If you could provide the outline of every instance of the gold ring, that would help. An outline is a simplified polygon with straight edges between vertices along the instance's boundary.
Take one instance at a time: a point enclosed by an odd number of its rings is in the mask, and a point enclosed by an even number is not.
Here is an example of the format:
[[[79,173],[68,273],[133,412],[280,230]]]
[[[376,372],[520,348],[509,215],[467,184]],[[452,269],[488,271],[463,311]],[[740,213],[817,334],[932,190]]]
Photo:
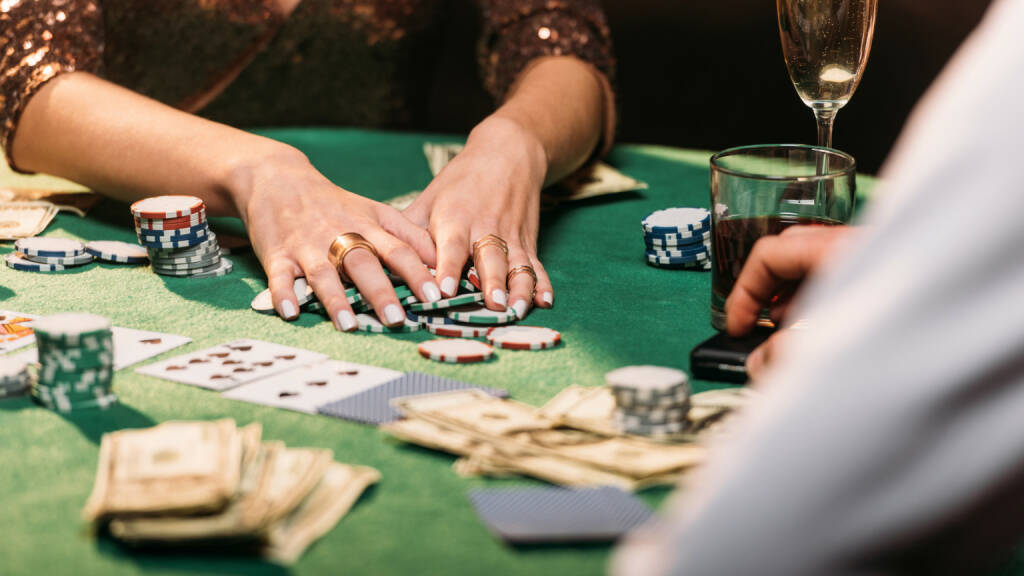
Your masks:
[[[489,234],[472,243],[472,254],[474,262],[478,260],[477,255],[479,251],[488,246],[495,246],[501,249],[507,258],[509,253],[508,244],[501,238],[494,234]]]
[[[506,279],[506,284],[511,290],[511,281],[516,275],[524,273],[529,274],[533,281],[533,286],[532,290],[535,297],[536,293],[536,287],[538,282],[538,278],[533,267],[528,265],[520,265],[512,268],[508,273]]]
[[[338,272],[341,279],[344,283],[351,283],[351,279],[344,273],[344,261],[347,255],[354,250],[363,249],[368,250],[375,258],[379,257],[375,247],[362,236],[356,233],[346,233],[336,237],[329,248],[329,260]]]

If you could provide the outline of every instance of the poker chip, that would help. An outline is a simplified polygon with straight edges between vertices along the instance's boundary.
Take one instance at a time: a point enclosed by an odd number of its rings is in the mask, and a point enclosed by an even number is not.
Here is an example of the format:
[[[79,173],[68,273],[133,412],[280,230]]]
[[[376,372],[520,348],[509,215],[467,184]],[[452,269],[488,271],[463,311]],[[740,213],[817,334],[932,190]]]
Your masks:
[[[204,202],[199,198],[193,196],[175,195],[165,195],[143,199],[132,204],[130,208],[134,217],[141,219],[174,219],[186,217],[202,212],[205,208]]]
[[[233,264],[228,258],[221,257],[219,266],[212,270],[205,270],[198,273],[194,273],[189,276],[191,278],[208,278],[224,276],[230,274],[233,270]]]
[[[110,321],[100,316],[77,313],[63,313],[35,320],[33,327],[37,339],[39,366],[37,380],[32,388],[32,396],[39,403],[48,408],[62,412],[70,412],[84,409],[105,408],[117,401],[111,389],[114,360],[114,348]]]
[[[214,271],[221,267],[221,261],[220,258],[215,262],[203,265],[170,267],[160,267],[154,266],[153,270],[159,274],[169,276],[188,276],[193,277],[198,274]]]
[[[711,215],[708,210],[701,208],[678,207],[655,211],[642,220],[643,231],[653,234],[682,234],[696,230],[705,229],[710,226]]]
[[[137,234],[141,240],[148,242],[168,242],[182,240],[204,240],[210,231],[209,226],[205,223],[193,228],[186,228],[170,231],[147,231],[139,229],[136,230]]]
[[[704,244],[698,244],[698,245],[682,247],[677,249],[655,250],[646,250],[645,255],[649,257],[664,258],[673,258],[677,259],[696,258],[701,259],[702,254],[706,258],[710,253],[710,247]]]
[[[478,290],[482,290],[482,285],[481,280],[477,271],[475,267],[470,267],[467,272],[466,278],[472,286]]]
[[[149,262],[148,254],[144,247],[137,245],[119,241],[92,241],[85,245],[85,251],[98,260],[112,263],[127,264],[145,264]]]
[[[485,361],[493,357],[494,353],[493,347],[480,341],[464,339],[439,339],[423,342],[418,345],[418,350],[421,356],[438,362],[455,363],[469,363]]]
[[[5,254],[5,262],[7,266],[13,269],[21,271],[46,272],[53,272],[65,270],[65,266],[57,264],[43,264],[26,259],[23,254],[16,253]]]
[[[645,234],[645,242],[649,249],[675,249],[681,246],[688,246],[700,243],[705,243],[710,242],[711,233],[709,229],[702,231],[695,231],[691,234],[675,234],[659,235]]]
[[[8,357],[0,357],[0,398],[8,397],[22,394],[31,386],[31,376],[27,363]]]
[[[459,286],[462,291],[466,293],[472,293],[480,291],[480,288],[479,288],[466,279],[462,279],[459,283]]]
[[[84,244],[79,241],[71,239],[48,237],[32,237],[15,240],[15,250],[26,255],[33,256],[57,258],[71,258],[82,254],[85,250]]]
[[[473,324],[494,325],[508,324],[514,322],[518,319],[515,311],[510,308],[503,311],[494,311],[487,308],[482,303],[477,303],[450,309],[445,314],[450,318],[458,322]]]
[[[706,260],[710,257],[707,252],[699,252],[689,256],[675,257],[660,256],[653,254],[647,252],[646,256],[648,263],[663,266],[674,266],[697,263]]]
[[[421,327],[420,323],[412,322],[407,319],[400,325],[393,327],[386,326],[378,320],[375,316],[365,313],[355,314],[357,322],[358,328],[361,331],[377,333],[392,333],[415,332],[419,331]]]
[[[203,237],[189,238],[185,238],[168,241],[156,241],[145,239],[139,236],[139,243],[148,248],[177,249],[182,249],[191,247],[200,244],[204,239]]]
[[[410,321],[425,325],[443,325],[456,323],[455,321],[443,315],[435,315],[418,313],[407,309],[406,316]]]
[[[623,433],[654,438],[668,436],[685,432],[689,426],[688,422],[673,422],[656,425],[647,425],[636,423],[631,420],[614,419],[615,424]]]
[[[479,292],[470,293],[459,295],[449,298],[427,303],[418,302],[410,304],[408,309],[413,312],[437,310],[442,310],[470,304],[478,303],[484,300],[483,294]]]
[[[65,258],[63,257],[51,257],[33,256],[26,254],[22,254],[23,258],[35,262],[42,264],[55,264],[67,267],[72,267],[79,266],[90,263],[95,259],[89,252],[84,252],[77,256]]]
[[[516,350],[538,350],[552,348],[558,345],[561,340],[561,334],[557,331],[545,327],[529,326],[517,326],[491,327],[486,334],[488,342],[500,348]]]
[[[194,227],[206,221],[206,214],[204,209],[199,212],[186,217],[163,219],[153,219],[135,218],[135,224],[137,228],[156,231],[163,230],[173,230]]]
[[[478,326],[455,323],[447,324],[424,324],[425,329],[432,334],[439,336],[458,338],[477,338],[485,336],[490,327],[486,326]]]
[[[312,288],[304,277],[299,277],[294,280],[293,285],[293,291],[300,307],[304,306],[316,300],[316,297]],[[274,308],[270,288],[263,291],[254,298],[251,303],[251,308],[258,312],[266,314],[275,314],[276,312]]]
[[[151,259],[155,258],[159,259],[169,257],[189,257],[215,253],[220,254],[221,252],[217,239],[216,234],[211,231],[203,242],[191,247],[184,249],[169,249],[156,247],[148,248]]]
[[[686,423],[689,409],[689,403],[685,401],[677,405],[666,408],[632,409],[616,408],[614,415],[615,419],[632,426],[654,426],[675,423]]]

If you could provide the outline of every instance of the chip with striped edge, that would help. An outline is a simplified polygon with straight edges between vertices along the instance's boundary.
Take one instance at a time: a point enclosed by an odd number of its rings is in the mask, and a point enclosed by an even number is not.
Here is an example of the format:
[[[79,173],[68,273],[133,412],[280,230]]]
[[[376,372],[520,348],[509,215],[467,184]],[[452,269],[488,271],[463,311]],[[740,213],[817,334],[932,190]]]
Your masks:
[[[425,324],[424,326],[427,331],[434,335],[452,338],[477,338],[485,336],[487,332],[492,327],[484,326],[478,326],[455,323],[449,324]]]
[[[508,324],[514,322],[518,319],[516,312],[510,308],[503,311],[496,311],[486,308],[483,304],[477,303],[450,309],[445,314],[450,318],[458,322],[473,324],[494,325]]]
[[[479,292],[473,292],[471,293],[458,295],[453,297],[432,302],[417,302],[409,305],[408,310],[415,312],[437,310],[443,310],[465,305],[482,302],[484,298],[483,294]]]
[[[205,205],[202,199],[193,196],[179,195],[165,195],[152,197],[137,201],[130,206],[133,216],[140,219],[151,219],[156,220],[189,217],[204,210]]]
[[[710,213],[706,208],[676,207],[656,211],[650,214],[641,221],[644,231],[650,234],[685,234],[691,231],[708,228],[711,220]]]
[[[540,350],[556,347],[561,341],[561,332],[545,327],[515,325],[490,328],[486,335],[488,342],[500,348],[515,350]]]
[[[28,260],[42,264],[54,264],[69,267],[81,266],[93,262],[94,256],[87,252],[81,254],[73,257],[46,257],[23,254],[23,257]]]
[[[448,363],[470,363],[486,361],[492,358],[494,354],[494,348],[488,344],[476,340],[462,339],[439,339],[423,342],[418,345],[418,351],[420,355],[431,360]]]
[[[206,221],[205,209],[197,213],[186,217],[165,219],[158,219],[134,218],[136,227],[149,230],[172,230],[193,227]]]
[[[378,333],[397,333],[416,332],[421,329],[421,324],[405,319],[403,323],[393,327],[387,326],[380,322],[378,318],[370,314],[365,313],[355,314],[359,331]]]
[[[23,254],[15,252],[5,255],[5,262],[8,267],[20,271],[45,272],[54,272],[66,270],[65,266],[57,264],[45,264],[31,261],[25,258]]]
[[[98,260],[111,263],[126,264],[144,264],[148,262],[149,258],[147,250],[143,247],[138,245],[120,241],[93,241],[85,244],[85,251],[92,255]]]
[[[82,242],[73,239],[49,237],[32,237],[15,240],[15,250],[25,255],[54,258],[71,258],[80,255],[85,252],[85,246]]]

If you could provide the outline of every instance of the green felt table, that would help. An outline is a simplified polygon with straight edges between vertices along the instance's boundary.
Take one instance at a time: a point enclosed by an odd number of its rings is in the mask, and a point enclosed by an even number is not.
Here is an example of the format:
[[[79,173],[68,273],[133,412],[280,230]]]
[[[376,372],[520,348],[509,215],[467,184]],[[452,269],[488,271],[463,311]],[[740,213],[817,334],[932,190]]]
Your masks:
[[[376,429],[339,420],[272,409],[223,399],[216,393],[136,374],[131,367],[117,373],[113,386],[122,403],[109,411],[62,416],[39,407],[26,398],[0,400],[0,574],[280,574],[597,574],[603,572],[611,549],[606,546],[568,546],[515,549],[503,545],[482,527],[466,498],[469,488],[531,481],[459,478],[450,468],[453,457],[396,443]],[[628,364],[660,364],[688,370],[688,350],[709,336],[709,273],[658,269],[646,265],[639,223],[644,215],[664,206],[708,206],[708,152],[626,145],[618,146],[608,160],[628,174],[650,183],[649,190],[570,204],[543,215],[540,252],[556,290],[554,309],[533,312],[528,322],[561,330],[565,345],[541,352],[500,351],[493,362],[475,365],[442,365],[421,358],[415,345],[431,335],[340,334],[317,314],[304,314],[292,324],[250,311],[249,302],[266,286],[262,270],[252,254],[234,257],[235,272],[223,278],[195,280],[160,277],[145,267],[97,265],[61,274],[26,273],[0,267],[0,308],[38,314],[81,310],[109,317],[116,325],[188,335],[194,342],[160,359],[246,336],[309,349],[340,359],[406,371],[423,371],[478,384],[508,389],[518,400],[540,405],[568,384],[600,385],[606,371]],[[383,480],[362,498],[349,515],[290,568],[277,567],[249,557],[188,553],[137,553],[87,533],[78,515],[93,483],[100,438],[104,432],[179,419],[226,418],[263,424],[265,438],[330,449],[340,461],[377,467]],[[423,142],[456,138],[346,130],[305,129],[261,131],[299,147],[327,177],[348,189],[380,200],[423,188],[431,178],[421,150]],[[122,204],[104,200],[86,219],[61,213],[45,234],[90,240],[111,239],[134,241],[129,210]],[[668,490],[655,488],[640,495],[654,506]],[[0,182],[24,185],[35,181],[6,175]],[[240,229],[238,221],[217,221],[215,228]],[[696,381],[695,390],[709,389],[713,383]],[[873,181],[864,178],[859,189],[867,193]]]

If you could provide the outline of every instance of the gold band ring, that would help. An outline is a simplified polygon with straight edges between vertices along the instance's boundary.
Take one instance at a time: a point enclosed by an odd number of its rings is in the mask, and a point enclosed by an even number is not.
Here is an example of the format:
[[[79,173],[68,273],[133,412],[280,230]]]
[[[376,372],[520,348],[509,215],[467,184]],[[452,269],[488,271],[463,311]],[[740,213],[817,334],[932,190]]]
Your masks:
[[[494,246],[501,249],[507,258],[509,253],[508,244],[501,238],[494,234],[489,234],[472,243],[472,254],[474,262],[478,260],[477,255],[482,249],[488,246]]]
[[[508,273],[506,279],[506,285],[511,289],[511,281],[516,275],[524,273],[529,274],[533,281],[533,289],[535,290],[538,280],[537,274],[532,266],[526,265],[520,265],[512,268]]]
[[[331,244],[329,250],[329,260],[338,272],[341,279],[344,283],[351,283],[351,279],[347,275],[344,270],[344,261],[347,255],[354,250],[364,249],[370,252],[375,258],[379,257],[375,247],[362,236],[357,233],[346,233],[337,236]]]

